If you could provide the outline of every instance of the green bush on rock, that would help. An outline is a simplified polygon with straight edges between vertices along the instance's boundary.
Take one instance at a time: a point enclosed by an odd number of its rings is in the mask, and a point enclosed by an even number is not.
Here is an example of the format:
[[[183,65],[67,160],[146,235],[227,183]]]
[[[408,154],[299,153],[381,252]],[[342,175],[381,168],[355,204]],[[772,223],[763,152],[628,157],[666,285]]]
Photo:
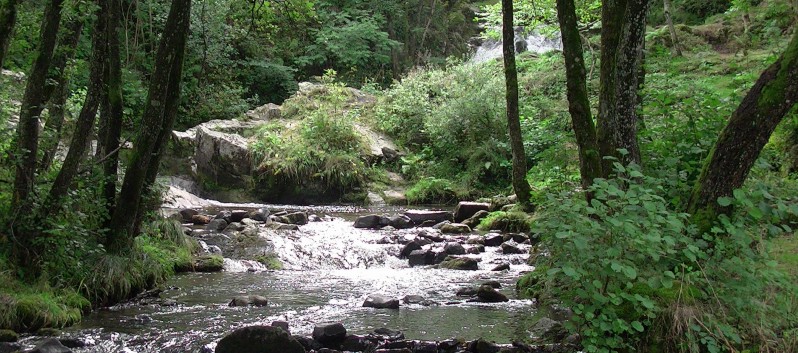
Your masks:
[[[529,232],[533,226],[533,219],[529,214],[519,211],[511,211],[507,212],[503,211],[497,211],[491,213],[481,221],[477,228],[478,230],[485,231],[498,230],[507,232],[522,233]]]

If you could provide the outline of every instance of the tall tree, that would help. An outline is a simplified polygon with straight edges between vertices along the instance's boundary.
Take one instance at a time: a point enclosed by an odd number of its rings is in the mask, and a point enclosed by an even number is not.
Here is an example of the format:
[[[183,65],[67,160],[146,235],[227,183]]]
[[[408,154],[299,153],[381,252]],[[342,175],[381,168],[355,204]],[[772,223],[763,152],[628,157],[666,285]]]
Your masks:
[[[502,0],[503,26],[503,56],[506,87],[506,110],[512,155],[512,184],[519,203],[525,207],[530,206],[531,187],[526,179],[526,175],[528,170],[521,132],[519,109],[518,81],[515,56],[515,43],[513,19],[513,0]]]
[[[578,148],[580,164],[581,185],[584,190],[588,190],[589,186],[593,184],[594,179],[602,176],[601,168],[602,168],[595,126],[593,121],[587,89],[586,70],[581,36],[579,32],[575,4],[573,0],[557,0],[558,19],[560,26],[566,67],[567,89],[569,108]],[[588,192],[587,197],[589,201],[592,197]]]
[[[699,225],[705,227],[720,214],[730,212],[730,207],[718,203],[718,198],[731,196],[734,190],[742,186],[751,168],[776,127],[798,102],[798,58],[798,30],[779,59],[764,71],[733,113],[706,161],[702,172],[691,196],[688,211],[700,219],[710,221]]]
[[[46,7],[40,34],[40,43],[38,53],[29,76],[21,106],[19,123],[17,128],[16,171],[12,201],[12,209],[16,210],[23,214],[28,214],[31,209],[29,198],[33,188],[37,164],[37,155],[39,139],[39,117],[46,102],[45,91],[61,18],[61,12],[63,0],[51,0]]]
[[[17,6],[20,0],[0,0],[0,70],[3,66],[5,57],[12,38],[17,16]]]
[[[674,52],[676,56],[683,56],[681,49],[676,30],[673,23],[671,12],[671,8],[672,8],[670,0],[663,0],[664,12],[665,17],[668,28],[670,33],[671,41],[673,46]]]
[[[169,108],[171,100],[179,99],[179,84],[182,73],[182,63],[190,21],[191,9],[191,0],[173,0],[156,57],[155,68],[150,84],[147,103],[138,135],[134,142],[134,149],[130,164],[126,171],[121,191],[116,204],[116,208],[111,218],[106,244],[108,251],[119,253],[129,249],[133,241],[142,195],[145,190],[147,174],[153,160],[153,154],[160,150],[159,137],[165,126],[171,126],[174,116]]]

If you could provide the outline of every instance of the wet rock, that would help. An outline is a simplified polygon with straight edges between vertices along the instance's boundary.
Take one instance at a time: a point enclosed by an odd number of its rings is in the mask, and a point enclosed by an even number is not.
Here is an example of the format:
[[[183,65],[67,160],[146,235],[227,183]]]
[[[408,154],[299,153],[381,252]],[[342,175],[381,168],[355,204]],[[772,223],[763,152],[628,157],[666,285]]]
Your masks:
[[[282,115],[282,107],[279,105],[273,103],[270,103],[260,106],[246,112],[246,116],[252,119],[257,120],[266,120],[264,121],[280,119]]]
[[[472,235],[467,238],[466,243],[466,244],[475,245],[483,245],[485,244],[485,240],[483,236],[477,235]]]
[[[442,242],[446,240],[447,239],[443,237],[426,231],[422,231],[417,234],[417,238],[418,237],[428,240],[432,242]]]
[[[479,302],[489,303],[504,302],[510,301],[504,294],[497,291],[492,287],[488,285],[481,285],[477,291],[477,297]]]
[[[510,241],[511,242],[506,242],[502,244],[501,245],[502,253],[505,254],[523,254],[527,252],[517,247],[517,243]]]
[[[266,227],[273,230],[288,231],[297,231],[299,230],[299,226],[295,224],[287,224],[279,222],[272,222],[268,224],[267,223]]]
[[[500,246],[504,241],[503,237],[501,234],[495,233],[488,233],[484,238],[484,245],[486,246],[493,247]]]
[[[39,342],[33,349],[26,352],[31,353],[70,353],[73,351],[62,344],[58,339],[53,338],[49,338]]]
[[[228,234],[232,234],[232,233],[241,231],[245,229],[245,225],[239,222],[233,222],[226,225],[228,226],[224,228],[223,233]]]
[[[382,228],[381,221],[382,216],[376,215],[368,215],[362,216],[357,218],[354,223],[354,228],[369,229],[378,229]]]
[[[399,301],[395,298],[383,295],[377,294],[369,295],[362,305],[364,307],[368,307],[380,309],[399,309]]]
[[[208,180],[228,188],[246,187],[252,174],[252,162],[247,140],[239,135],[213,131],[204,127],[199,127],[196,132],[196,146],[194,156],[197,168],[197,174],[204,180]]]
[[[305,348],[295,339],[281,328],[268,326],[251,326],[238,329],[221,339],[217,345],[214,353],[255,353],[270,352],[293,353],[306,353]]]
[[[312,214],[308,216],[308,221],[311,222],[321,222],[323,221],[318,215]]]
[[[265,222],[269,221],[270,212],[267,208],[263,208],[261,209],[249,212],[248,217],[249,218],[256,221],[261,222]]]
[[[214,272],[219,272],[223,270],[224,261],[222,257],[217,255],[204,255],[195,258],[193,262],[193,270],[197,272],[203,272],[207,273]]]
[[[486,341],[482,339],[479,339],[474,341],[469,342],[467,346],[469,352],[476,353],[497,353],[500,351],[500,347],[494,343]]]
[[[21,351],[22,347],[21,345],[17,343],[7,342],[0,342],[0,353],[12,353],[16,352]]]
[[[501,271],[510,270],[510,264],[508,263],[503,263],[493,268],[491,271]]]
[[[406,304],[419,304],[425,300],[423,296],[417,295],[406,295],[406,296],[402,298],[402,302]]]
[[[506,242],[511,240],[519,244],[523,243],[529,240],[529,238],[526,234],[520,233],[509,233],[511,234],[507,234],[504,236],[505,242]]]
[[[430,265],[434,264],[434,259],[435,255],[432,251],[419,249],[413,251],[407,256],[409,261],[409,266],[413,267],[414,266],[419,266]]]
[[[437,223],[445,221],[452,221],[453,217],[452,213],[447,211],[440,211],[418,210],[410,210],[406,212],[405,211],[405,215],[412,220],[414,224],[421,224],[427,221],[431,221]]]
[[[282,222],[287,224],[304,225],[308,224],[308,216],[306,212],[293,212],[281,217],[280,217]]]
[[[254,306],[259,307],[268,305],[268,299],[262,296],[256,295],[251,295],[247,296],[240,296],[234,297],[228,305],[232,307],[250,306]]]
[[[413,241],[411,242],[406,244],[402,249],[400,253],[400,258],[405,258],[409,256],[413,251],[420,250],[422,249],[422,245],[420,245],[418,241]]]
[[[438,348],[440,352],[445,353],[452,353],[456,351],[463,343],[461,340],[457,339],[448,339],[446,340],[440,341],[438,344]]]
[[[293,338],[297,341],[304,347],[306,351],[317,351],[323,348],[323,347],[320,343],[309,337],[294,335]]]
[[[470,202],[464,202],[459,202],[454,211],[454,221],[459,223],[475,215],[478,211],[483,211],[487,212],[490,207],[490,203]]]
[[[466,297],[476,296],[477,292],[477,288],[475,287],[462,287],[457,290],[456,294],[457,296]]]
[[[441,230],[443,226],[447,225],[452,223],[452,222],[447,220],[447,221],[440,222],[432,226],[432,228],[437,230]]]
[[[191,217],[189,221],[193,224],[196,225],[206,225],[211,222],[212,218],[206,215],[195,215]]]
[[[17,341],[19,337],[17,333],[12,330],[2,329],[0,329],[0,342],[15,342]]]
[[[199,212],[193,209],[180,209],[179,213],[183,221],[191,221],[193,217],[199,215]]]
[[[350,352],[368,352],[372,351],[376,348],[376,344],[371,342],[364,337],[355,335],[350,335],[342,342],[340,347],[341,351]]]
[[[271,324],[272,327],[277,327],[283,329],[285,332],[290,334],[290,327],[288,322],[284,321],[273,321]]]
[[[496,289],[498,289],[502,287],[500,283],[501,282],[499,282],[495,280],[490,280],[482,283],[481,285],[486,285]]]
[[[444,224],[440,229],[442,233],[447,234],[462,234],[469,233],[472,231],[470,227],[464,224],[458,223],[451,223],[449,224]]]
[[[232,212],[228,210],[221,210],[223,211],[219,211],[215,216],[214,219],[223,219],[228,223],[232,222],[231,221],[230,219]]]
[[[374,352],[376,353],[412,353],[414,352],[410,349],[406,348],[396,348],[392,349],[378,349]]]
[[[477,255],[481,253],[480,248],[481,247],[473,246],[475,247],[470,247],[466,249],[466,254]],[[481,246],[483,250],[484,252],[484,246]]]
[[[463,221],[462,222],[462,223],[467,225],[472,228],[472,229],[477,227],[481,222],[481,221],[489,215],[489,211],[481,211],[483,210],[479,211],[471,217]]]
[[[228,226],[228,222],[223,219],[212,219],[206,226],[206,230],[212,231],[219,232],[223,230]]]
[[[416,345],[416,341],[410,340],[398,340],[400,341],[388,342],[380,346],[379,348],[384,349],[407,349],[413,351]]]
[[[336,323],[332,324],[315,325],[312,335],[313,339],[317,341],[326,347],[330,347],[335,346],[343,342],[347,336],[347,332],[344,326],[340,323]]]
[[[401,340],[405,338],[405,335],[401,331],[388,329],[389,328],[378,328],[374,330],[374,334],[378,335],[382,340],[393,341]]]
[[[439,264],[439,268],[449,269],[456,270],[478,270],[478,260],[466,257],[447,257],[444,261]]]
[[[415,346],[414,353],[438,353],[438,345],[436,342],[422,341],[418,341]]]
[[[466,253],[466,251],[462,244],[456,243],[446,243],[444,246],[444,252],[450,255],[462,255]]]
[[[414,225],[413,221],[408,217],[403,215],[398,215],[389,218],[389,225],[397,229],[408,229],[413,227]]]
[[[433,227],[438,224],[440,223],[433,220],[427,220],[418,225],[418,227],[426,228]]]
[[[563,327],[562,323],[554,320],[548,317],[542,317],[538,322],[533,325],[531,329],[530,329],[534,336],[538,337],[544,341],[551,342],[559,342],[566,338],[568,334],[567,330]]]

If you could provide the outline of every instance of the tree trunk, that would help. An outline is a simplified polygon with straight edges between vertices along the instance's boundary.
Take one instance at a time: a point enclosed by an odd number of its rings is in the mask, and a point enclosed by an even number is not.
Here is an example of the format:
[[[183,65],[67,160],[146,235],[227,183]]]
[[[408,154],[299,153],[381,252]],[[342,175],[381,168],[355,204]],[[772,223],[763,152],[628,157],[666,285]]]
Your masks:
[[[121,18],[121,9],[118,1],[111,1],[109,5],[109,22],[106,29],[107,52],[104,74],[106,86],[104,97],[105,114],[104,125],[104,134],[98,138],[98,151],[103,159],[103,166],[104,178],[103,192],[109,216],[113,214],[115,207],[116,186],[118,177],[117,173],[119,162],[118,148],[120,144],[123,114],[121,60],[119,36],[118,31]]]
[[[786,50],[777,61],[765,70],[732,115],[707,159],[690,199],[688,210],[695,218],[702,230],[707,230],[719,214],[728,214],[732,208],[722,206],[717,202],[718,198],[732,196],[734,190],[742,186],[751,168],[776,127],[783,118],[795,105],[798,100],[798,61],[798,32],[796,32]]]
[[[666,20],[667,25],[669,29],[671,39],[674,50],[675,56],[683,56],[678,38],[677,33],[672,20],[671,11],[671,5],[670,0],[663,0],[664,4],[664,13]]]
[[[4,60],[9,46],[12,39],[17,15],[17,6],[20,0],[5,0],[0,7],[0,69],[3,69]]]
[[[83,27],[84,21],[81,17],[73,20],[66,26],[66,30],[61,33],[52,62],[51,78],[56,84],[46,86],[47,91],[44,95],[49,102],[48,108],[49,114],[44,128],[45,136],[42,140],[42,158],[39,165],[39,170],[48,171],[59,144],[65,115],[65,106],[69,93],[69,78],[66,74],[66,67],[69,61],[74,57]]]
[[[153,154],[160,150],[161,146],[157,146],[159,139],[159,135],[167,124],[167,120],[175,118],[166,116],[169,110],[170,100],[179,99],[179,89],[175,89],[175,80],[179,82],[182,74],[182,62],[190,20],[191,0],[173,0],[156,58],[155,69],[150,83],[149,94],[139,133],[134,143],[133,156],[125,175],[121,191],[117,201],[117,207],[111,219],[106,245],[107,249],[114,253],[124,252],[132,246],[137,220],[137,214],[145,186],[148,171],[153,160]]]
[[[85,156],[90,135],[93,129],[103,89],[103,74],[106,52],[106,28],[108,21],[108,3],[114,1],[98,0],[99,5],[92,43],[92,54],[90,66],[89,84],[85,99],[70,143],[69,150],[60,170],[50,190],[47,201],[45,204],[50,210],[59,208],[63,197],[68,192]]]
[[[586,72],[581,36],[579,32],[574,0],[557,0],[558,19],[561,31],[566,68],[567,90],[570,114],[579,152],[581,183],[582,187],[586,192],[588,202],[592,199],[592,195],[586,190],[592,185],[594,179],[602,176],[601,169],[601,158],[598,146],[595,126],[593,121],[587,89]]]
[[[523,207],[530,207],[531,188],[526,179],[527,170],[526,157],[521,132],[519,111],[518,82],[515,58],[515,47],[513,19],[513,5],[512,0],[502,0],[503,26],[503,55],[506,84],[507,119],[512,153],[512,183],[519,202]]]
[[[39,117],[46,102],[44,95],[60,23],[61,16],[62,0],[51,0],[46,7],[40,34],[40,40],[39,51],[28,79],[21,107],[19,123],[17,129],[16,171],[12,201],[12,209],[23,215],[29,214],[32,208],[29,201],[29,197],[33,189],[35,179],[39,138]]]
[[[623,163],[640,163],[640,151],[637,139],[637,108],[638,102],[637,93],[639,81],[639,68],[642,58],[648,0],[608,0],[603,3],[602,9],[601,56],[599,104],[599,115],[597,133],[601,156],[613,156]],[[603,160],[602,173],[606,178],[612,174],[612,160]],[[621,155],[618,149],[626,149],[627,155]]]

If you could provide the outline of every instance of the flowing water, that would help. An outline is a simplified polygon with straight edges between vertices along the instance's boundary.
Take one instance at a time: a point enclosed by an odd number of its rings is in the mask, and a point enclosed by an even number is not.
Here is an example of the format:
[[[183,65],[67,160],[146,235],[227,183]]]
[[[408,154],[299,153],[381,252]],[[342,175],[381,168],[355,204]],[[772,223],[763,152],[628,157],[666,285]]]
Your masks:
[[[259,271],[250,263],[225,259],[225,272],[180,274],[168,281],[160,297],[170,299],[169,305],[122,305],[93,312],[77,326],[67,329],[65,334],[86,339],[91,345],[75,352],[209,352],[224,334],[238,327],[281,320],[290,323],[291,333],[309,335],[316,323],[342,322],[351,334],[365,334],[382,327],[403,331],[408,338],[432,340],[459,337],[467,339],[483,338],[501,343],[530,340],[529,334],[525,328],[531,326],[534,312],[531,301],[517,299],[513,291],[515,281],[521,273],[533,269],[525,264],[526,255],[502,255],[495,246],[482,253],[478,271],[460,271],[407,266],[407,261],[397,258],[401,245],[388,243],[384,238],[413,237],[417,230],[380,231],[354,229],[351,222],[364,210],[341,208],[305,208],[310,213],[333,216],[328,221],[311,223],[301,227],[300,231],[274,231],[267,234],[285,267],[279,271]],[[503,285],[500,291],[512,299],[508,302],[495,304],[470,303],[455,295],[458,288],[482,283],[487,280],[497,280]],[[419,295],[438,304],[427,306],[403,304],[399,310],[362,308],[362,303],[368,295],[378,293],[400,298],[406,295]],[[258,294],[270,299],[267,307],[228,307],[231,298],[242,294]],[[511,271],[490,272],[497,263],[511,263]],[[384,211],[394,213],[402,210],[389,209]]]
[[[555,50],[562,50],[562,44],[560,36],[547,36],[534,32],[528,33],[520,27],[515,32],[516,44],[515,42],[516,53],[520,53],[526,51],[541,54]],[[493,59],[497,59],[503,57],[503,46],[501,40],[485,39],[476,50],[469,62],[480,63]]]

